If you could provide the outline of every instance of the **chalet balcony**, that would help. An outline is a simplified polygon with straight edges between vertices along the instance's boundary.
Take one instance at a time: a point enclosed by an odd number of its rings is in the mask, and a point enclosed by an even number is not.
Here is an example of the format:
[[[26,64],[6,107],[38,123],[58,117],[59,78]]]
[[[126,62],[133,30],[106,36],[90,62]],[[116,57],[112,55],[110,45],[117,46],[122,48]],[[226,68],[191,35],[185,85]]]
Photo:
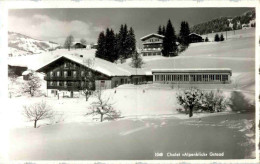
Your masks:
[[[51,80],[55,80],[55,81],[59,80],[63,81],[61,80],[75,80],[75,81],[79,80],[83,80],[85,78],[80,76],[74,76],[76,77],[72,76],[66,76],[68,77],[61,76],[57,76],[49,77],[51,76],[46,76],[45,75],[44,80],[48,81]]]
[[[48,85],[47,88],[48,89],[53,89],[62,90],[66,90],[71,91],[80,90],[80,87],[78,86],[52,86]]]

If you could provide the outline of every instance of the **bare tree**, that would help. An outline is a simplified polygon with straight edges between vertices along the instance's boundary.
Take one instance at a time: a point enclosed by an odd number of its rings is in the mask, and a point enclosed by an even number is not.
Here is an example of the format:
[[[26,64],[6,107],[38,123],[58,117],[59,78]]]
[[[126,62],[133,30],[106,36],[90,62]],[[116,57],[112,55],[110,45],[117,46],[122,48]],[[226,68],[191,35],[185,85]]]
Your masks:
[[[29,79],[24,85],[22,89],[24,90],[22,91],[26,93],[28,92],[32,97],[34,96],[37,91],[38,93],[38,91],[41,86],[41,80],[35,73],[34,71],[31,76],[30,75]]]
[[[64,45],[64,47],[68,49],[70,51],[71,48],[74,41],[74,37],[71,35],[69,35],[66,39]]]
[[[116,110],[113,108],[113,104],[109,101],[111,101],[111,96],[108,96],[106,99],[104,96],[103,91],[100,90],[96,92],[95,97],[97,100],[91,103],[91,108],[90,106],[91,111],[85,115],[91,115],[95,116],[96,115],[100,115],[100,119],[101,123],[104,119],[113,120],[114,120],[120,117],[121,116],[121,112]],[[103,117],[106,116],[105,118]]]
[[[12,87],[16,81],[18,76],[16,75],[12,69],[8,69],[8,87],[9,97],[12,98],[13,90],[12,92]]]
[[[141,56],[138,52],[136,52],[132,55],[132,59],[130,65],[134,68],[142,68],[142,67],[144,63]]]
[[[94,67],[95,61],[93,59],[87,58],[89,59],[83,59],[83,65],[87,66],[89,68],[88,70],[84,69],[82,69],[80,70],[84,72],[84,76],[85,77],[81,78],[81,83],[83,83],[83,85],[81,85],[81,89],[83,92],[86,98],[86,100],[87,102],[92,93],[94,85],[93,82],[94,84],[94,74],[91,73],[91,69]]]
[[[37,126],[37,122],[40,120],[48,119],[52,119],[54,117],[54,113],[52,109],[49,105],[47,105],[45,101],[42,101],[28,106],[24,106],[24,109],[22,113],[29,121],[33,121],[34,123],[34,128],[38,127]]]

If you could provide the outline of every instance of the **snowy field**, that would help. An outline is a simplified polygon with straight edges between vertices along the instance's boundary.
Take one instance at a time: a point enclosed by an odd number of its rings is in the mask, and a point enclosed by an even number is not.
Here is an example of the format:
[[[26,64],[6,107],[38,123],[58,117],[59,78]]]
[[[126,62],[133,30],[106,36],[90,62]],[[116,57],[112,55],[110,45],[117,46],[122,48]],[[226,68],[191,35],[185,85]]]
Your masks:
[[[130,118],[171,117],[176,117],[180,119],[188,119],[188,116],[178,113],[176,109],[181,107],[177,102],[176,95],[179,91],[177,89],[165,88],[155,88],[125,85],[115,89],[106,90],[103,95],[105,99],[110,96],[110,101],[115,109],[121,111],[121,116],[124,118]],[[48,97],[25,97],[25,96],[14,98],[9,99],[8,105],[10,103],[9,109],[6,114],[8,114],[8,124],[11,128],[20,127],[32,127],[34,122],[27,122],[27,121],[22,114],[23,108],[24,105],[28,105],[36,102],[45,101],[49,104],[56,113],[54,120],[39,121],[39,125],[54,124],[59,123],[82,122],[99,122],[99,116],[93,117],[84,115],[90,111],[90,106],[91,102],[96,101],[95,97],[91,97],[86,103],[84,95],[82,95],[78,98],[60,98],[60,99]],[[251,103],[254,103],[254,93],[244,93],[246,99]],[[230,97],[231,91],[225,91],[223,94],[228,98]],[[202,116],[206,114],[197,114],[198,116],[194,117]],[[231,110],[228,108],[227,112]]]

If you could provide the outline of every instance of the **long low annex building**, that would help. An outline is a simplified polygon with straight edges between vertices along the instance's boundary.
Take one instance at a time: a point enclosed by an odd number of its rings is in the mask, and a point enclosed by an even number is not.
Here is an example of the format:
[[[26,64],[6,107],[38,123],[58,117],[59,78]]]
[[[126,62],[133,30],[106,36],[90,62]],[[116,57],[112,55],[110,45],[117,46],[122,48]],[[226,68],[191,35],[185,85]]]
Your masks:
[[[198,83],[219,84],[226,84],[231,83],[232,70],[228,68],[207,68],[205,69],[153,69],[151,70],[153,77],[153,82],[156,83],[189,83]]]

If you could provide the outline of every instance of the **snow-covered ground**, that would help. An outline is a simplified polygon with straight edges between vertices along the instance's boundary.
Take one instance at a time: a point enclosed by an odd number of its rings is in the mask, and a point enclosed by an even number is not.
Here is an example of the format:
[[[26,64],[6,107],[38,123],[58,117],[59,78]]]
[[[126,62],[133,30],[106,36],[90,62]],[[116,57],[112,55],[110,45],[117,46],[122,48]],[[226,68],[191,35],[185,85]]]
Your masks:
[[[165,88],[144,88],[137,86],[128,87],[130,86],[128,85],[114,89],[106,90],[103,95],[105,100],[108,97],[110,97],[110,101],[115,109],[121,111],[122,118],[138,118],[161,117],[175,117],[181,119],[187,119],[188,116],[178,113],[176,109],[181,107],[177,102],[176,95],[179,91],[177,89]],[[63,123],[76,122],[93,122],[99,121],[99,116],[95,117],[89,116],[84,115],[90,111],[91,103],[96,100],[93,96],[86,102],[83,94],[78,98],[63,98],[61,97],[58,101],[58,97],[35,97],[23,96],[9,99],[8,105],[10,104],[8,111],[6,113],[9,120],[8,126],[9,124],[11,128],[16,127],[33,127],[33,122],[27,122],[23,115],[21,114],[23,110],[23,106],[32,104],[36,102],[46,101],[52,108],[56,113],[56,117],[52,120],[40,121],[38,125],[47,124]],[[254,94],[250,93],[243,93],[250,103],[254,103]],[[213,114],[207,114],[195,114],[194,117],[204,117]],[[230,97],[231,91],[225,91],[224,94],[227,98]],[[228,108],[227,112],[231,110]]]
[[[232,90],[241,90],[246,97],[252,102],[254,99],[254,94],[255,82],[254,69],[255,59],[254,54],[255,50],[254,39],[254,30],[250,29],[246,30],[241,30],[242,37],[227,40],[227,41],[216,43],[199,43],[191,44],[187,50],[178,56],[170,58],[158,56],[152,57],[143,57],[145,64],[141,71],[147,72],[155,68],[232,68],[232,85],[219,85],[205,85],[197,86],[206,89],[214,89],[218,88],[223,89],[225,94],[229,96]],[[177,105],[176,98],[177,87],[170,85],[146,84],[148,85],[124,85],[114,89],[108,90],[105,92],[113,97],[114,105],[116,109],[122,111],[122,116],[127,117],[143,116],[168,115],[176,114],[176,110],[179,106]],[[31,123],[25,123],[24,119],[21,115],[21,110],[23,109],[23,105],[39,101],[44,100],[53,107],[53,109],[59,113],[59,117],[53,122],[71,122],[92,121],[91,117],[87,118],[83,115],[87,112],[89,105],[93,98],[86,102],[83,95],[79,98],[67,99],[48,98],[44,97],[32,98],[23,96],[10,99],[10,107],[8,111],[8,114],[10,118],[10,125],[14,127],[26,125],[31,125]],[[9,57],[9,63],[26,64],[31,69],[37,69],[46,63],[61,55],[74,54],[80,54],[88,58],[93,58],[96,50],[73,50],[59,49],[55,51],[27,56],[15,57]],[[122,64],[117,64],[116,66],[129,71],[135,71],[129,66],[129,62]],[[45,91],[46,85],[43,80],[42,90]],[[178,88],[181,88],[185,86],[179,85]]]

